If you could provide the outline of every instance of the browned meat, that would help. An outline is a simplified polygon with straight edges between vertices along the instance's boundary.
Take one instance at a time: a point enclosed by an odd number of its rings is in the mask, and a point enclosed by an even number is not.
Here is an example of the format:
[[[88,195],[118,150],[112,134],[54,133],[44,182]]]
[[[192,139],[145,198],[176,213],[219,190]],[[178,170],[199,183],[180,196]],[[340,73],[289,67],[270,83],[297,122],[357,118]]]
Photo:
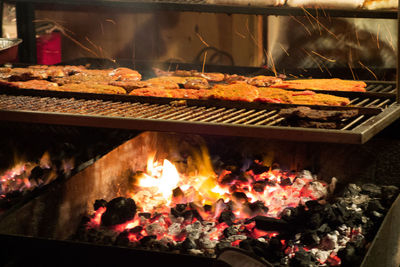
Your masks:
[[[286,118],[291,118],[306,119],[316,121],[337,121],[354,117],[359,114],[358,110],[354,109],[348,110],[323,110],[311,109],[310,107],[306,107],[302,106],[304,107],[299,107],[286,109],[282,109],[279,114],[280,115]]]
[[[87,82],[85,83],[79,83],[65,84],[59,87],[59,91],[78,92],[92,93],[105,94],[126,94],[126,93],[125,89],[121,87],[104,84],[95,84],[91,82]]]
[[[109,73],[109,77],[110,75],[112,79],[118,81],[140,81],[142,77],[140,73],[138,71],[127,68],[124,68],[123,67],[115,69]]]
[[[344,91],[352,91],[365,92],[366,83],[362,81],[343,80],[341,79],[334,78],[330,79],[304,79],[284,81],[283,82],[272,85],[272,87],[293,89],[306,90],[321,90]]]
[[[189,89],[209,89],[210,87],[210,86],[207,80],[202,78],[198,78],[200,79],[190,79],[184,84],[184,88]]]
[[[30,80],[26,81],[10,82],[4,80],[0,80],[0,85],[3,85],[16,88],[22,89],[26,89],[45,90],[59,90],[59,87],[57,83],[50,82],[45,80]]]
[[[256,76],[248,79],[247,82],[248,84],[259,87],[268,87],[275,84],[279,84],[282,83],[282,79],[278,78],[274,76],[267,76],[259,75],[261,76]]]

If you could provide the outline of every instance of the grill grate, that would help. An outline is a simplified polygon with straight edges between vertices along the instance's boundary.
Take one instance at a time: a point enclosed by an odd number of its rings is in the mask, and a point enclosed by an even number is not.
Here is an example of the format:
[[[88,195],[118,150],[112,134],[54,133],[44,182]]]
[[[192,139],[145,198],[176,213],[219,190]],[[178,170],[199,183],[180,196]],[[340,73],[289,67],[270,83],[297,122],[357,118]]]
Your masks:
[[[395,101],[396,95],[391,92],[396,91],[394,82],[368,82],[367,92],[329,92],[333,94],[349,97],[351,102],[351,108],[358,108],[361,114],[355,118],[342,121],[342,128],[333,130],[296,127],[287,126],[286,120],[278,114],[280,109],[294,106],[279,104],[243,103],[230,101],[217,101],[187,100],[185,105],[176,106],[170,99],[161,98],[105,95],[27,90],[4,90],[0,97],[0,120],[31,122],[51,124],[145,130],[170,131],[205,134],[215,134],[258,137],[304,141],[312,141],[354,143],[364,143],[400,116],[400,107]],[[347,109],[350,107],[324,107],[324,109]]]

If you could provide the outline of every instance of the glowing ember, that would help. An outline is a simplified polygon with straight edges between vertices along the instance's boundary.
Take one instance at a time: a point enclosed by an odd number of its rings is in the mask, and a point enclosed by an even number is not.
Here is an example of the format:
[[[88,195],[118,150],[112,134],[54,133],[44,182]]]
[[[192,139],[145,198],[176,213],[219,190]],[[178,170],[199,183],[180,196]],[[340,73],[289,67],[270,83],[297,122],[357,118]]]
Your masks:
[[[154,157],[150,157],[145,171],[139,171],[134,174],[134,184],[132,191],[127,196],[127,200],[134,200],[134,215],[120,224],[106,226],[102,220],[103,212],[108,211],[107,200],[97,200],[102,206],[97,205],[96,212],[89,218],[89,222],[83,226],[85,230],[79,240],[91,240],[104,231],[109,235],[111,230],[114,234],[112,244],[214,257],[219,251],[227,247],[234,246],[249,250],[269,260],[286,264],[293,262],[294,266],[315,266],[340,266],[342,257],[345,250],[352,251],[353,244],[363,244],[364,230],[359,224],[369,222],[367,217],[361,218],[358,207],[351,198],[346,200],[350,205],[345,207],[343,202],[327,204],[328,192],[333,192],[335,177],[330,184],[318,180],[308,171],[296,172],[288,172],[268,167],[260,161],[246,161],[243,167],[228,166],[215,172],[209,169],[211,165],[208,160],[196,170],[183,173],[178,172],[176,167],[168,159],[161,162],[154,161]],[[118,216],[124,217],[117,209],[112,216],[116,216],[119,224]],[[348,218],[350,226],[344,224],[344,217]],[[351,189],[355,192],[359,189]]]

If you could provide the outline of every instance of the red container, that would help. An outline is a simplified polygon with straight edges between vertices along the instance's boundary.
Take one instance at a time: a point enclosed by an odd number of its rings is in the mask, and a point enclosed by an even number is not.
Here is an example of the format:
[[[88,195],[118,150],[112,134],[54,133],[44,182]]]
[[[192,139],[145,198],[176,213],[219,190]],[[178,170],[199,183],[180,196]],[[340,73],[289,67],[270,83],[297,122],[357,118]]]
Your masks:
[[[36,40],[37,50],[37,63],[43,65],[51,65],[56,64],[61,62],[61,36],[60,32],[52,32],[52,33],[40,35]]]

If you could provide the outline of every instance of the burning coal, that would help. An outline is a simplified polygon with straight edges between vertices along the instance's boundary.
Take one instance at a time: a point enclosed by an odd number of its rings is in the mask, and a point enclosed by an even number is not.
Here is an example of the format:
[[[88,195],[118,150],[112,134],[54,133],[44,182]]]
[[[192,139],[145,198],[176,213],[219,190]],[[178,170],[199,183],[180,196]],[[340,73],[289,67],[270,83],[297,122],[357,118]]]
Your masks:
[[[272,168],[260,160],[245,160],[244,166],[223,165],[214,170],[205,150],[198,154],[202,160],[196,169],[182,173],[168,160],[155,161],[153,156],[149,157],[146,170],[137,170],[132,176],[132,187],[129,194],[117,197],[109,201],[97,200],[94,204],[94,214],[84,217],[73,239],[77,240],[171,252],[215,257],[227,247],[239,247],[272,263],[286,266],[353,266],[361,261],[367,245],[372,239],[385,213],[399,192],[398,187],[368,185],[358,186],[350,183],[341,194],[334,195],[336,179],[332,177],[331,184],[320,180],[308,171],[294,172]]]
[[[48,152],[45,152],[37,162],[33,162],[21,161],[2,173],[0,173],[0,211],[9,208],[12,203],[23,195],[37,188],[48,184],[57,178],[60,173],[67,174],[74,168],[74,163],[73,159],[66,159],[61,162],[60,166],[56,166],[51,160]]]

